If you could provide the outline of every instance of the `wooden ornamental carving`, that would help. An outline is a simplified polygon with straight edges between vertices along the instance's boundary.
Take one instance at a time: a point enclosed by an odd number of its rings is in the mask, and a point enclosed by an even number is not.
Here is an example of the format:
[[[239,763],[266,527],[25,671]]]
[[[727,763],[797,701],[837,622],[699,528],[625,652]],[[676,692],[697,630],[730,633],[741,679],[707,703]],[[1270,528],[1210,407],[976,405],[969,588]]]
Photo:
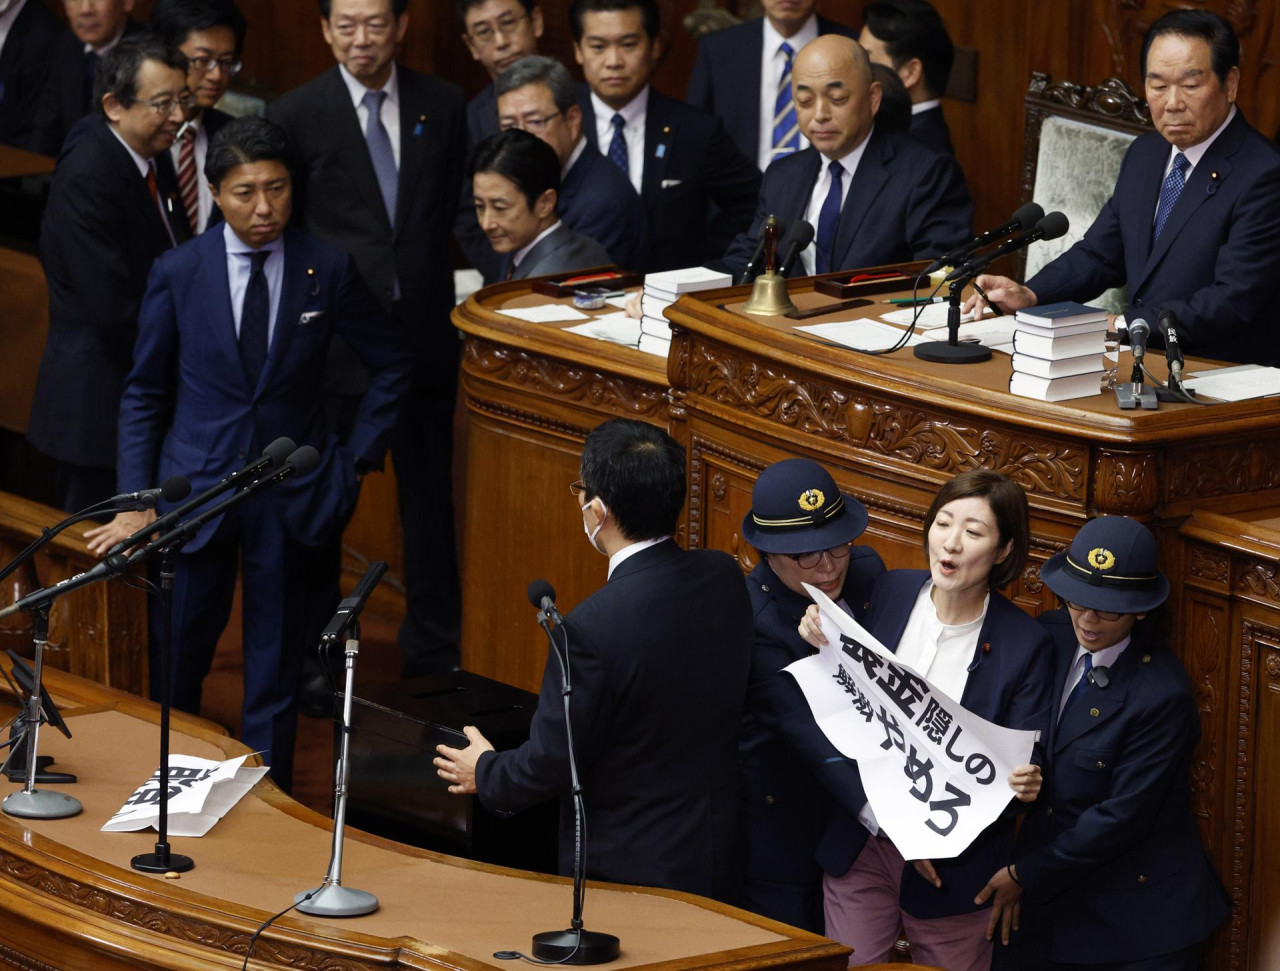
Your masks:
[[[1230,559],[1224,551],[1200,544],[1191,544],[1189,570],[1190,576],[1203,582],[1221,588],[1225,593],[1230,577]]]
[[[1227,677],[1222,655],[1226,639],[1226,606],[1217,601],[1203,600],[1191,595],[1184,606],[1186,618],[1183,662],[1192,684],[1193,696],[1201,725],[1201,740],[1196,750],[1191,769],[1192,811],[1203,821],[1209,821],[1215,805],[1219,805],[1218,774],[1223,763],[1222,714],[1221,688]]]
[[[743,360],[734,348],[692,339],[687,384],[721,405],[822,440],[835,442],[948,475],[975,468],[996,469],[1010,476],[1032,494],[1081,501],[1085,490],[1085,454],[1075,447],[1025,435],[1015,437],[1002,430],[963,425],[945,415],[869,398],[860,392],[815,381],[798,379],[768,364]]]
[[[1273,438],[1259,441],[1225,443],[1199,448],[1180,449],[1169,453],[1167,464],[1169,469],[1168,498],[1172,501],[1257,492],[1280,487],[1280,442]]]
[[[1092,507],[1100,514],[1125,515],[1147,515],[1156,507],[1158,498],[1159,468],[1156,456],[1149,452],[1124,452],[1099,449],[1094,455]]]
[[[1271,561],[1243,560],[1239,563],[1240,568],[1235,585],[1237,593],[1248,595],[1280,604],[1280,581],[1277,574],[1277,565]]]
[[[586,368],[472,337],[464,343],[463,367],[474,374],[577,404],[583,404],[608,413],[637,418],[661,418],[667,401],[666,392],[621,377]]]
[[[749,472],[753,480],[762,472],[767,463],[699,436],[693,436],[688,446],[689,490],[688,499],[688,548],[701,548],[705,546],[706,538],[703,525],[706,502],[704,491],[704,477],[707,467],[707,457],[714,457]],[[712,497],[718,501],[724,499],[727,492],[727,480],[722,473],[717,472],[712,477],[710,485]],[[745,564],[749,561],[738,555],[740,563]]]

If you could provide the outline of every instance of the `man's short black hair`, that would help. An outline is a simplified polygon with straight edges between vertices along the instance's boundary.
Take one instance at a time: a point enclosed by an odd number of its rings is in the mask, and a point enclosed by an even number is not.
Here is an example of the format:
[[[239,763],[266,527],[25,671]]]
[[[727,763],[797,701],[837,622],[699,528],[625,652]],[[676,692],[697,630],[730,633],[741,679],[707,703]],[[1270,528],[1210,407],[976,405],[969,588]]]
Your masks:
[[[469,169],[469,177],[473,177],[477,172],[494,173],[507,178],[519,188],[532,209],[537,200],[549,189],[560,191],[560,161],[554,149],[540,138],[520,129],[508,129],[488,137],[479,143],[473,153]]]
[[[926,90],[936,98],[945,94],[954,59],[954,47],[944,22],[933,5],[925,0],[881,0],[867,6],[864,11],[864,23],[872,35],[884,43],[896,69],[912,58],[920,58]]]
[[[599,496],[613,516],[622,534],[629,540],[639,541],[671,535],[675,532],[684,501],[686,486],[685,452],[682,446],[660,427],[632,419],[613,419],[596,427],[586,438],[580,466],[580,477],[584,488],[583,501]]]
[[[1211,51],[1211,66],[1214,73],[1224,83],[1231,68],[1240,66],[1240,45],[1236,34],[1230,23],[1218,14],[1205,10],[1176,10],[1165,14],[1152,23],[1145,36],[1141,52],[1141,75],[1146,76],[1148,52],[1155,39],[1163,34],[1172,34],[1192,38],[1200,38],[1209,44]]]
[[[220,27],[227,27],[233,32],[237,57],[242,52],[247,26],[246,18],[233,0],[157,0],[149,22],[149,29],[174,48],[179,48],[192,33]]]
[[[873,80],[880,83],[882,94],[879,108],[875,116],[876,129],[887,132],[905,132],[909,130],[912,113],[912,103],[909,94],[895,70],[881,63],[873,62],[871,68]]]
[[[185,78],[189,63],[183,54],[154,34],[143,32],[123,39],[98,61],[95,71],[94,90],[94,102],[99,113],[105,115],[102,98],[109,93],[125,108],[133,107],[138,97],[137,82],[139,73],[144,63],[153,60],[183,72]]]
[[[296,172],[295,157],[291,141],[283,129],[266,119],[255,117],[244,117],[232,120],[217,133],[208,149],[204,170],[207,181],[218,189],[229,170],[241,165],[267,161],[280,161],[292,175]]]
[[[575,42],[581,42],[584,31],[584,18],[587,13],[596,12],[603,13],[639,9],[642,13],[645,32],[651,41],[657,39],[660,27],[660,15],[656,0],[572,0],[569,10],[569,15],[572,34]]]
[[[466,15],[473,8],[484,4],[488,0],[454,0],[454,12],[459,29],[466,33]],[[518,0],[527,14],[531,14],[538,0]]]
[[[397,18],[406,13],[408,8],[408,0],[389,0],[393,15]],[[318,0],[319,9],[322,17],[326,21],[330,19],[331,13],[331,0]]]

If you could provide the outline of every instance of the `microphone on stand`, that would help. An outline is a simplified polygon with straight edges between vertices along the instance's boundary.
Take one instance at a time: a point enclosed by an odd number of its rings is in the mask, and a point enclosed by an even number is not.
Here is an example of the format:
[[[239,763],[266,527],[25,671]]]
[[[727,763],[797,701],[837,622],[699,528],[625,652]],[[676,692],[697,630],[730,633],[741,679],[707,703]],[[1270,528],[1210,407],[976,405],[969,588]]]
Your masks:
[[[1043,208],[1034,202],[1030,202],[1017,210],[1009,221],[974,238],[969,242],[951,250],[925,268],[924,274],[928,275],[945,266],[954,265],[957,261],[966,259],[976,250],[1006,237],[1020,230],[1026,232],[1034,229],[1045,215]]]
[[[1128,331],[1133,361],[1133,366],[1129,382],[1118,382],[1113,389],[1118,407],[1125,411],[1140,408],[1149,410],[1158,408],[1158,400],[1154,389],[1144,387],[1143,376],[1143,363],[1146,351],[1146,344],[1150,334],[1150,326],[1144,319],[1138,318],[1128,322]]]
[[[804,250],[812,243],[815,236],[815,230],[812,224],[801,219],[793,227],[786,241],[786,248],[778,271],[781,276],[788,277],[795,264]]]
[[[572,691],[567,632],[555,603],[555,590],[547,580],[539,579],[530,583],[527,592],[530,602],[539,609],[538,622],[547,634],[561,670],[567,747],[575,824],[575,838],[573,876],[573,907],[570,929],[534,934],[532,944],[533,958],[540,963],[576,965],[593,965],[616,960],[620,953],[620,939],[614,935],[584,929],[582,915],[585,892],[585,848],[586,818],[576,760],[570,706]],[[519,952],[499,952],[518,956]],[[554,634],[560,632],[559,642]]]
[[[1038,221],[1033,229],[1005,242],[984,254],[971,258],[951,271],[946,277],[947,281],[972,278],[993,261],[1003,256],[1041,240],[1052,240],[1065,235],[1069,228],[1069,218],[1059,210],[1048,214]]]
[[[766,236],[762,228],[759,239],[753,252],[737,282],[739,285],[751,282],[763,271],[767,268],[765,258]],[[785,227],[778,221],[778,231],[780,236]]]
[[[1177,331],[1177,318],[1171,310],[1165,310],[1160,313],[1159,320],[1159,326],[1164,336],[1166,360],[1169,368],[1169,387],[1182,391],[1182,375],[1184,367],[1184,359]]]
[[[191,485],[188,479],[182,476],[172,476],[164,481],[159,487],[116,495],[107,502],[111,504],[122,504],[118,509],[128,508],[123,504],[132,504],[133,511],[139,511],[155,507],[161,498],[168,503],[178,502],[190,495]]]

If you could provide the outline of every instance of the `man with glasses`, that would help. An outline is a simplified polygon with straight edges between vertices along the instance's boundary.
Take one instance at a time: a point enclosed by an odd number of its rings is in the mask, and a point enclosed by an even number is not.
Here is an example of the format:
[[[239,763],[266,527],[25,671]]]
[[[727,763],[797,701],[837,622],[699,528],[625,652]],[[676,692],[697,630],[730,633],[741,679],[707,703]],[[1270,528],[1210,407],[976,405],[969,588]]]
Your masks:
[[[454,7],[456,19],[462,32],[462,39],[473,58],[483,66],[492,81],[467,104],[468,147],[472,148],[482,140],[498,131],[494,80],[520,59],[538,53],[538,41],[543,34],[544,24],[542,10],[533,0],[455,0]]]
[[[868,511],[854,496],[842,494],[831,475],[813,460],[797,458],[778,462],[762,471],[753,489],[752,507],[742,524],[742,537],[761,554],[747,581],[755,618],[755,642],[739,749],[743,780],[745,855],[744,906],[766,916],[819,933],[824,933],[822,870],[813,857],[833,803],[826,786],[847,786],[849,773],[834,772],[817,778],[804,764],[790,739],[803,738],[805,751],[827,751],[830,767],[845,761],[816,726],[797,684],[782,668],[814,653],[796,629],[811,601],[802,584],[815,585],[859,620],[865,614],[874,582],[886,570],[880,556],[869,547],[852,545],[868,525]]]
[[[504,71],[496,80],[498,122],[502,129],[519,128],[538,137],[554,149],[561,165],[559,216],[569,228],[602,244],[615,264],[631,266],[642,250],[644,241],[644,210],[640,198],[625,175],[601,155],[583,134],[582,111],[576,100],[575,86],[565,66],[550,57],[534,56],[521,59]]]
[[[464,97],[456,86],[397,64],[394,56],[409,27],[408,0],[319,0],[320,26],[337,66],[270,104],[267,114],[291,136],[302,161],[295,214],[310,233],[351,253],[363,280],[401,325],[414,355],[414,378],[391,443],[403,532],[407,614],[398,634],[406,677],[456,669],[461,609],[452,502],[452,427],[460,343],[449,316],[455,303],[449,243],[464,172]],[[368,383],[350,350],[337,345],[326,381],[334,430],[341,435]],[[335,544],[317,585],[327,587],[330,614],[338,602],[339,545]]]
[[[170,150],[183,217],[187,220],[192,234],[199,235],[211,224],[222,221],[221,211],[215,206],[207,180],[201,177],[209,146],[217,132],[231,120],[231,116],[214,108],[242,66],[240,59],[246,31],[246,20],[233,0],[158,0],[152,14],[150,29],[188,58],[188,84],[194,100],[187,120]]]
[[[134,348],[138,310],[153,261],[175,243],[156,178],[156,157],[169,149],[183,123],[188,99],[186,58],[154,36],[142,35],[119,42],[103,59],[98,72],[95,102],[105,122],[87,126],[79,141],[57,168],[41,228],[40,255],[49,287],[49,331],[38,374],[27,436],[37,449],[56,460],[55,497],[62,509],[79,510],[116,492],[116,429],[121,395]]]
[[[681,549],[672,539],[684,504],[686,473],[684,449],[659,427],[631,419],[613,419],[595,428],[585,440],[578,481],[571,485],[589,543],[608,560],[608,583],[570,611],[562,624],[570,655],[574,749],[589,829],[585,855],[587,878],[668,888],[735,902],[739,888],[737,736],[751,648],[750,608],[737,563],[723,552]],[[438,747],[437,770],[455,794],[475,793],[491,811],[520,811],[548,799],[561,796],[560,872],[571,873],[575,840],[560,665],[549,657],[528,741],[517,749],[498,753],[476,728],[467,726],[468,748]]]

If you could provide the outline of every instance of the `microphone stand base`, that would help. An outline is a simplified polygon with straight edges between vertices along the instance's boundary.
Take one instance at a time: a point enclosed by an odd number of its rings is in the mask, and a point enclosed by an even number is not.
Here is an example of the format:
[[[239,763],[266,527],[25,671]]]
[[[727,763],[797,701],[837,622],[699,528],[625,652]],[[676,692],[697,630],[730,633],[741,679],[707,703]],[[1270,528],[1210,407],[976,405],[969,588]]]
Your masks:
[[[914,353],[917,358],[932,362],[950,364],[966,364],[979,363],[990,359],[992,355],[990,348],[978,343],[958,343],[954,344],[944,341],[933,341],[914,345]]]
[[[155,852],[136,855],[131,859],[131,866],[138,871],[153,873],[186,872],[192,870],[195,866],[193,859],[185,855],[169,853],[167,844],[158,844]]]
[[[618,937],[606,933],[584,930],[578,931],[570,929],[562,931],[545,932],[534,935],[532,947],[533,956],[539,960],[570,965],[592,965],[610,962],[617,959],[620,953],[620,942]]]
[[[322,917],[347,917],[363,915],[376,911],[379,906],[378,897],[365,891],[350,888],[337,884],[325,884],[313,891],[304,891],[296,894],[294,899],[296,908],[299,912]]]
[[[46,790],[24,790],[10,793],[0,804],[0,808],[8,815],[25,818],[44,818],[51,819],[71,817],[80,813],[83,807],[79,800],[67,795]]]

